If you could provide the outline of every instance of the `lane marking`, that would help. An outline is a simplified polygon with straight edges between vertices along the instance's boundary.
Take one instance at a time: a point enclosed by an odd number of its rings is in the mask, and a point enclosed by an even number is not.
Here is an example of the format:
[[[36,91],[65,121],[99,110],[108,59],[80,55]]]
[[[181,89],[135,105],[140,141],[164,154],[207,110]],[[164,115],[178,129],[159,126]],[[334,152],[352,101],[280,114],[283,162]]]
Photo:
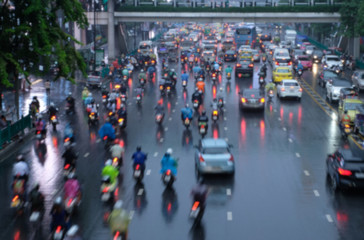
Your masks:
[[[281,121],[281,118],[279,116],[278,121]]]
[[[290,138],[288,138],[288,141],[291,143],[294,141]]]
[[[129,101],[128,105],[132,105],[131,101],[130,103]]]
[[[166,128],[163,130],[168,131],[168,127],[164,127]]]
[[[226,127],[224,127],[224,130],[227,131],[229,129]]]
[[[299,153],[296,153],[296,157],[299,158],[301,157]]]
[[[88,151],[87,153],[84,154],[84,158],[88,157],[89,155]]]
[[[225,141],[228,141],[230,139],[226,138],[225,137]]]
[[[134,210],[130,211],[129,217],[130,221],[132,219],[134,215],[134,211],[132,211]]]
[[[146,175],[150,175],[151,173],[151,169],[149,169],[146,171]]]
[[[162,138],[161,137],[160,142],[163,142],[164,140],[164,138]]]
[[[173,109],[172,112],[175,112],[175,109]]]
[[[175,104],[177,105],[178,104],[178,100]]]
[[[317,191],[319,190],[313,190],[315,196],[318,197],[320,196],[319,192]]]
[[[224,117],[224,121],[227,121],[227,117]]]
[[[226,194],[227,196],[231,196],[231,189],[229,188],[226,189]]]
[[[310,176],[310,175],[309,171],[305,170],[304,169],[304,173],[306,176]]]
[[[228,221],[232,221],[233,218],[232,213],[230,210],[228,213],[227,211],[227,219]]]
[[[332,215],[326,214],[326,218],[328,222],[332,223],[333,221],[332,217],[330,216]]]
[[[43,79],[38,79],[30,84],[32,85],[30,86],[33,86],[43,81]]]
[[[155,152],[153,156],[156,157],[158,156],[158,152]]]
[[[283,126],[283,131],[287,131],[288,130],[284,127]]]
[[[170,116],[169,121],[172,121],[172,117],[171,118]]]
[[[97,138],[96,143],[99,143],[101,140],[102,139],[98,139]]]
[[[138,191],[137,195],[140,196],[143,194],[144,190],[143,188],[140,188]]]

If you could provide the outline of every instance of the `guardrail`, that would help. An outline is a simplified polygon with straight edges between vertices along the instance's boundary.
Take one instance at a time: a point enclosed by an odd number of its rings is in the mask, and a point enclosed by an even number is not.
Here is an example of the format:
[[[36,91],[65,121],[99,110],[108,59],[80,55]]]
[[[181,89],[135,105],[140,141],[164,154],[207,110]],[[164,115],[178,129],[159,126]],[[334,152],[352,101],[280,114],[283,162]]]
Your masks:
[[[23,117],[19,120],[14,123],[9,125],[5,128],[0,130],[0,150],[3,148],[4,144],[9,143],[13,138],[17,136],[26,129],[28,128],[30,130],[32,126],[32,123],[30,115],[26,115],[28,116]]]

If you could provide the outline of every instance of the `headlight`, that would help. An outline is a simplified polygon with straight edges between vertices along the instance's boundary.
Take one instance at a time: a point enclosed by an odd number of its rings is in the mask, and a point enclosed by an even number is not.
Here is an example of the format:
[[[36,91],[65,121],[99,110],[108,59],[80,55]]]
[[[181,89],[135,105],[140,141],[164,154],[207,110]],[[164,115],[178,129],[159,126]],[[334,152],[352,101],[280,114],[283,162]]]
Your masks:
[[[317,57],[315,54],[314,58],[316,59]]]

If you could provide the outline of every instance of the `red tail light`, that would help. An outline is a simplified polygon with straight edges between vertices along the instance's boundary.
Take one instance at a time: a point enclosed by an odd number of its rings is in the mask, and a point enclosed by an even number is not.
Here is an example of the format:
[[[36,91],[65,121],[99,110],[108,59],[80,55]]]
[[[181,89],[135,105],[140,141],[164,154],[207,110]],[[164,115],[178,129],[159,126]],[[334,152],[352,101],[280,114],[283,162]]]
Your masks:
[[[199,206],[200,202],[199,201],[195,201],[192,207],[192,211],[195,211]]]
[[[51,119],[51,120],[55,120],[56,118],[56,116],[52,116]]]
[[[140,166],[141,165],[137,164],[135,169],[138,170],[140,169]]]
[[[160,90],[163,90],[163,85],[160,85],[159,89],[160,87]]]
[[[66,164],[64,167],[65,170],[68,170],[70,168],[70,164]]]
[[[41,133],[40,131],[37,131],[37,135]]]
[[[14,202],[18,200],[19,199],[19,195],[15,195],[13,199],[12,198],[12,202]]]
[[[73,200],[71,197],[68,201],[67,206],[70,206]]]
[[[289,66],[293,64],[292,63],[291,60],[288,64]]]
[[[300,88],[299,91],[302,92],[302,88]]]
[[[104,95],[102,97],[103,99],[107,99],[105,98],[108,96]]]
[[[233,162],[234,160],[234,159],[233,155],[230,155],[229,161]]]
[[[281,91],[284,92],[285,90],[284,86],[283,88],[282,86]]]
[[[117,240],[120,235],[120,232],[118,231],[115,233],[114,240]]]
[[[246,103],[246,98],[241,98],[241,102],[244,103]]]
[[[205,161],[201,154],[199,156],[199,161],[201,162],[205,162]],[[203,125],[202,124],[202,126],[203,126]]]
[[[171,175],[171,170],[167,170],[166,173],[166,175]]]
[[[278,65],[279,67],[279,62],[277,61],[276,60],[275,65]]]
[[[102,192],[104,193],[108,192],[109,188],[110,187],[105,187]]]
[[[241,64],[237,64],[236,67],[241,67]]]
[[[249,63],[249,67],[253,68],[251,67],[255,66],[251,63],[250,65]]]
[[[345,176],[351,176],[352,174],[353,173],[349,170],[344,169],[340,168],[338,168],[338,171],[340,175]]]
[[[56,233],[60,233],[60,232],[62,228],[61,226],[57,226],[56,231]]]
[[[105,136],[104,135],[103,140],[107,140],[107,138],[109,137]]]

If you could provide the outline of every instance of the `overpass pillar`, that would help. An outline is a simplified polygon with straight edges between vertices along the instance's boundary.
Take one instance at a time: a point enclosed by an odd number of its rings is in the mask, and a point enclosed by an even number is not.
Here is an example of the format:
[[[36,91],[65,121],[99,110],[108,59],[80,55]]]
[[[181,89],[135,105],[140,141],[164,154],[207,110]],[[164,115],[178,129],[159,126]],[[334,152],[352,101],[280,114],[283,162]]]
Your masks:
[[[173,0],[173,7],[176,7],[176,0]]]
[[[137,5],[138,7],[138,0],[135,0],[134,3],[135,8]]]
[[[76,23],[74,23],[74,35],[75,39],[79,41],[81,44],[86,45],[86,30],[84,29],[80,29]],[[78,49],[82,46],[79,44],[75,44],[75,48]]]
[[[113,0],[109,0],[108,3],[108,56],[109,62],[110,62],[115,59],[115,33],[114,14],[114,2]]]
[[[359,37],[355,37],[353,40],[353,54],[352,54],[354,58],[354,59],[358,59],[360,56],[360,39]]]

